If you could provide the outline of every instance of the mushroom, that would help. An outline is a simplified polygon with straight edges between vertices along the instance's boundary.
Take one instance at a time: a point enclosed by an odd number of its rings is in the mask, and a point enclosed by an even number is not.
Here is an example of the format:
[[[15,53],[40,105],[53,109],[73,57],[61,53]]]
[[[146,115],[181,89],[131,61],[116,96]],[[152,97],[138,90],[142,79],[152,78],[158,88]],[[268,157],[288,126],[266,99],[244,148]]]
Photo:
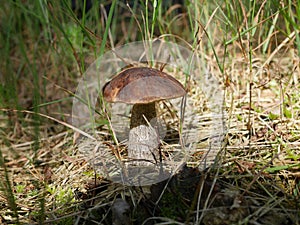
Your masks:
[[[108,102],[120,102],[129,104],[133,104],[131,115],[128,148],[128,158],[135,161],[134,165],[141,165],[146,166],[155,164],[160,161],[161,157],[158,148],[160,144],[159,135],[155,127],[157,123],[156,119],[157,115],[156,108],[156,102],[163,100],[171,99],[180,97],[186,94],[185,90],[182,84],[173,77],[159,70],[145,67],[128,68],[121,72],[103,87],[103,97]]]

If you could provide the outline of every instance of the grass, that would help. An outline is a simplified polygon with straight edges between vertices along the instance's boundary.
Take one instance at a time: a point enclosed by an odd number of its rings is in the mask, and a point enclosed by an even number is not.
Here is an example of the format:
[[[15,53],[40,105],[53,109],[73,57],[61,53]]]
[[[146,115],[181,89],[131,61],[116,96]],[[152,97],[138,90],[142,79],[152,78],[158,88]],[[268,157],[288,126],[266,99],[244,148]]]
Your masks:
[[[69,1],[16,1],[3,2],[0,9],[0,153],[0,224],[111,224],[112,213],[110,205],[117,198],[127,199],[131,206],[130,215],[135,224],[141,224],[145,221],[164,224],[300,224],[299,204],[300,188],[300,132],[300,106],[299,55],[300,50],[299,27],[300,13],[297,0],[273,1],[185,1],[168,5],[163,1],[131,1],[128,5],[119,0],[94,4],[89,11],[84,10],[88,5],[88,1],[83,1],[73,10]],[[225,89],[224,106],[227,116],[226,123],[228,131],[224,143],[225,147],[217,166],[210,168],[208,173],[202,173],[190,168],[202,157],[195,154],[184,174],[177,174],[168,184],[158,184],[155,188],[162,194],[160,199],[150,203],[139,188],[133,188],[111,183],[95,172],[82,153],[78,151],[76,132],[71,125],[72,101],[78,83],[89,65],[107,50],[130,42],[150,39],[163,36],[166,40],[189,46],[198,53],[203,67],[200,72],[208,68]],[[189,85],[189,98],[199,120],[199,127],[207,125],[201,119],[210,113],[207,99],[196,81]],[[99,116],[101,123],[97,131],[105,146],[122,151],[124,146],[115,144],[105,114]]]

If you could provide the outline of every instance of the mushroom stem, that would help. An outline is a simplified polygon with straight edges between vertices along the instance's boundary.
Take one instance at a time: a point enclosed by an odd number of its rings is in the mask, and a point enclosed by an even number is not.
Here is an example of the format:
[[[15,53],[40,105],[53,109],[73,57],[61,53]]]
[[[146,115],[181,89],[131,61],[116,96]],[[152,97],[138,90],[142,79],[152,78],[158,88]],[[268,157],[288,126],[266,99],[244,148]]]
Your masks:
[[[157,122],[156,119],[156,108],[155,101],[147,104],[135,104],[132,109],[130,127],[128,149],[128,158],[135,161],[134,165],[152,165],[159,161],[159,157],[160,157],[158,149],[160,142],[158,133],[156,129]]]
[[[132,108],[130,125],[130,129],[131,129],[140,125],[148,125],[148,124],[152,119],[156,118],[156,106],[155,102],[150,102],[152,103],[142,104],[134,104]]]

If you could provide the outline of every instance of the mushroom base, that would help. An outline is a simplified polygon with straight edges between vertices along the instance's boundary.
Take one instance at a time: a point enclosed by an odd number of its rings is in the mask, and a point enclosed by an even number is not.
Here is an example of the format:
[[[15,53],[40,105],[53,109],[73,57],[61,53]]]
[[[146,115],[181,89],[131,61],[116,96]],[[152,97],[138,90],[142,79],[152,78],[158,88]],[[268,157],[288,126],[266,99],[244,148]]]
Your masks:
[[[157,129],[157,124],[156,113],[155,102],[147,104],[135,104],[132,109],[131,122],[130,127],[128,149],[128,157],[133,165],[145,166],[154,165],[160,161],[160,154],[158,148],[160,144],[160,140],[159,135]]]

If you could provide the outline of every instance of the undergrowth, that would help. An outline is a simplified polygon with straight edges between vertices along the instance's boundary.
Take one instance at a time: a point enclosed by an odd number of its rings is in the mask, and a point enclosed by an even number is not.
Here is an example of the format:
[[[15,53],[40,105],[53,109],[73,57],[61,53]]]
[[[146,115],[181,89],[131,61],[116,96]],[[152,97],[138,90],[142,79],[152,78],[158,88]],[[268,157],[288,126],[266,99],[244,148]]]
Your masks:
[[[163,1],[159,0],[133,1],[87,1],[3,1],[0,10],[0,162],[0,224],[111,224],[110,204],[120,196],[133,204],[132,221],[153,221],[168,224],[300,224],[299,204],[300,188],[300,131],[300,83],[299,56],[300,52],[299,23],[300,13],[299,2],[290,0],[278,1]],[[176,180],[167,188],[164,196],[156,206],[159,210],[149,216],[143,207],[144,195],[139,190],[116,186],[95,173],[76,146],[76,134],[71,124],[72,103],[77,84],[90,64],[109,49],[136,41],[153,39],[158,37],[172,42],[188,44],[193,51],[197,52],[205,65],[222,84],[225,90],[224,103],[227,131],[224,143],[224,153],[218,163],[218,168],[212,168],[207,176],[208,190],[202,193],[197,185],[203,175],[196,174],[192,198],[180,188],[182,183]],[[106,115],[101,115],[102,124],[99,129],[110,148],[115,148],[112,135]],[[205,104],[196,87],[191,85],[190,97],[197,103]],[[200,192],[205,201],[199,201]],[[205,109],[201,109],[201,115],[205,115]]]

